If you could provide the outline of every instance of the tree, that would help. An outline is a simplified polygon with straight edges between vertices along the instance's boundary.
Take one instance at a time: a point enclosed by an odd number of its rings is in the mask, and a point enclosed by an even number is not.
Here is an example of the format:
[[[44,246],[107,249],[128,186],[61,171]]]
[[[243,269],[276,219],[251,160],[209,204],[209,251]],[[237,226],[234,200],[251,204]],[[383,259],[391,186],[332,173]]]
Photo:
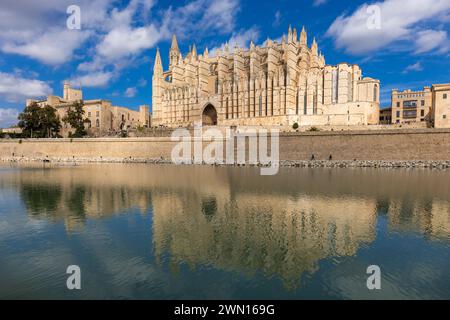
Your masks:
[[[34,137],[38,138],[51,137],[57,135],[61,127],[60,119],[56,113],[56,109],[48,105],[41,107],[35,102],[26,107],[23,112],[19,114],[19,121],[18,125],[23,129],[23,137]]]
[[[85,113],[83,106],[84,106],[83,101],[78,101],[73,104],[73,106],[69,107],[67,113],[65,117],[62,118],[63,122],[68,123],[71,127],[75,129],[75,133],[70,136],[72,137],[82,137],[86,135],[87,135],[87,133],[85,127],[84,113]]]

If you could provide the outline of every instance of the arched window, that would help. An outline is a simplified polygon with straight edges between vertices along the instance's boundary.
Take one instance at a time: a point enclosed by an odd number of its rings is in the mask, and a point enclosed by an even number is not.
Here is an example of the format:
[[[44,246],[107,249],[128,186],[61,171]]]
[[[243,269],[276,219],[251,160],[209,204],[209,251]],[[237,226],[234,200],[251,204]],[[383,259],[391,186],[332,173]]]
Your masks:
[[[100,124],[99,119],[96,119],[96,127],[99,128],[100,126]]]

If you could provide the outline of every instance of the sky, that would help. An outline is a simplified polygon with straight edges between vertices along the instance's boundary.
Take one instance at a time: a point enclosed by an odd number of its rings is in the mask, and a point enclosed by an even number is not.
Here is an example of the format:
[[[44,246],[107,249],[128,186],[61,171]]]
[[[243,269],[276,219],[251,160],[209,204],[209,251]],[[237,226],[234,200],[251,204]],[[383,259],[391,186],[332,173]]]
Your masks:
[[[172,35],[176,33],[181,51],[186,54],[194,43],[201,54],[207,46],[210,52],[228,42],[230,46],[248,47],[251,40],[262,46],[267,38],[280,39],[290,25],[300,30],[305,26],[310,44],[315,37],[328,65],[343,62],[361,65],[363,75],[381,80],[381,107],[390,106],[390,93],[392,89],[420,89],[427,85],[450,82],[450,0],[384,0],[378,1],[334,0],[185,0],[175,1],[153,0],[0,0],[0,128],[15,125],[18,113],[24,108],[26,98],[43,98],[49,94],[61,96],[63,80],[69,80],[73,87],[82,87],[84,99],[108,99],[115,105],[136,109],[143,104],[151,105],[151,78],[156,49],[160,48],[165,70],[168,64],[168,54]],[[72,5],[79,6],[80,20],[77,14]]]

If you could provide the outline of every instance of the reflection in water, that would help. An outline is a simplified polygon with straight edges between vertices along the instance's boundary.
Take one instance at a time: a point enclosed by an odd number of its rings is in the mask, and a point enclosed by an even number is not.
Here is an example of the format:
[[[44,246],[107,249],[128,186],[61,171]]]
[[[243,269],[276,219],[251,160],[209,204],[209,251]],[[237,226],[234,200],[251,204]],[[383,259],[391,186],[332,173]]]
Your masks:
[[[394,234],[418,233],[428,241],[443,241],[447,246],[450,233],[449,172],[390,170],[282,169],[276,177],[261,177],[256,168],[179,167],[169,166],[119,165],[98,165],[75,167],[33,168],[0,171],[0,190],[17,189],[31,219],[44,219],[54,222],[63,221],[68,233],[82,232],[90,219],[109,218],[136,208],[142,215],[152,213],[152,240],[151,249],[157,265],[163,267],[165,261],[176,274],[185,263],[192,271],[210,267],[224,272],[239,273],[250,279],[263,275],[265,279],[280,278],[287,290],[299,290],[301,275],[317,273],[321,262],[331,258],[355,258],[361,248],[370,248],[376,240],[379,219],[387,215],[387,229]]]

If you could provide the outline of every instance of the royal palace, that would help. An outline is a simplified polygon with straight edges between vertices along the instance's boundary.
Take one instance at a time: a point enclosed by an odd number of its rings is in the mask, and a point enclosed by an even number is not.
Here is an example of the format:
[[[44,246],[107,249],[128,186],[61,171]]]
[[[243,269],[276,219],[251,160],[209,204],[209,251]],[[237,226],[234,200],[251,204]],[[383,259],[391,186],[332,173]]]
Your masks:
[[[169,68],[165,72],[159,50],[156,54],[153,77],[152,124],[157,126],[176,127],[192,126],[197,121],[202,120],[203,125],[244,126],[262,125],[267,126],[292,126],[296,123],[300,126],[338,126],[379,124],[380,81],[364,76],[359,66],[343,63],[336,65],[327,65],[315,39],[309,47],[306,33],[304,27],[298,37],[297,30],[289,27],[288,33],[279,41],[267,40],[263,46],[257,46],[252,42],[249,49],[225,46],[210,53],[206,48],[202,54],[198,54],[196,46],[192,46],[184,58],[174,35],[169,55]]]

